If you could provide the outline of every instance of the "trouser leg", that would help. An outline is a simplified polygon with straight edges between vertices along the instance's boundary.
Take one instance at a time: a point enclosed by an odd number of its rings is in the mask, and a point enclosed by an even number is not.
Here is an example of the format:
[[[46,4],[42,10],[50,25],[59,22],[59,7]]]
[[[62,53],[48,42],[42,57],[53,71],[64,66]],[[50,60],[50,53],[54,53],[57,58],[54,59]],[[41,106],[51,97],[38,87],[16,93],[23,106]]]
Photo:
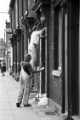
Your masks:
[[[17,101],[19,103],[21,103],[23,98],[24,90],[24,85],[21,85],[20,88]]]
[[[24,94],[23,99],[23,104],[26,105],[28,104],[29,97],[30,91],[30,81],[26,81],[28,82],[25,84]]]

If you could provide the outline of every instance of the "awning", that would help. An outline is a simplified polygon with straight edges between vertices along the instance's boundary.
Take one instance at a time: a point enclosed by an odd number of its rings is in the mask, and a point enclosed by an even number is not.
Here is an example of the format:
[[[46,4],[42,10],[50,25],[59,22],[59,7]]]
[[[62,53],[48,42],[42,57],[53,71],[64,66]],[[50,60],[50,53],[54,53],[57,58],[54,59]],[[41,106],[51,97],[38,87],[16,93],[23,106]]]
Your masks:
[[[15,4],[15,0],[11,0],[9,6],[9,7],[13,9]]]
[[[10,15],[13,9],[15,4],[15,0],[11,0],[9,6],[9,11],[8,11],[9,13]]]
[[[32,10],[36,12],[43,6],[43,7],[48,6],[50,6],[50,1],[48,0],[38,0],[38,2],[36,2],[32,8]]]

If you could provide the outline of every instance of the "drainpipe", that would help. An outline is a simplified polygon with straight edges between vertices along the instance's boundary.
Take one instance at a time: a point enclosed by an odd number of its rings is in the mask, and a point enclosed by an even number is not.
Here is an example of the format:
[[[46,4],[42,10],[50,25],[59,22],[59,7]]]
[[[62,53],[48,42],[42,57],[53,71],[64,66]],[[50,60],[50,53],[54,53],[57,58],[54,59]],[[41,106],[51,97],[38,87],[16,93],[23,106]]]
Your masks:
[[[71,74],[72,70],[71,68],[72,66],[72,59],[70,58],[72,58],[71,54],[72,56],[71,45],[72,44],[71,41],[72,37],[71,34],[72,30],[71,32],[71,16],[72,18],[71,13],[71,9],[72,11],[71,7],[72,9],[71,3],[72,2],[68,0],[68,86],[67,84],[68,88],[68,115],[66,119],[64,120],[73,120],[72,115],[72,100],[71,87],[72,89],[71,80],[71,76],[72,72]]]
[[[62,23],[62,113],[65,113],[65,22],[64,24],[65,20],[65,10],[63,6],[62,11],[62,20],[63,18]]]

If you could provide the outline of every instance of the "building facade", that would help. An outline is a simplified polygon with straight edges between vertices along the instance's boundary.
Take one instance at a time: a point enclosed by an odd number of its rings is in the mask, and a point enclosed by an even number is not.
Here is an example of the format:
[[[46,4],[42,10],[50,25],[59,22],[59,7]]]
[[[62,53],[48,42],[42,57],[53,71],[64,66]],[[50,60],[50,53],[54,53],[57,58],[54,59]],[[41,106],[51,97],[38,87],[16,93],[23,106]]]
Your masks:
[[[5,62],[5,60],[6,62],[5,57],[6,45],[4,39],[0,39],[0,68],[1,66],[1,62]]]
[[[10,8],[11,26],[13,33],[11,40],[13,48],[13,73],[14,71],[16,75],[17,74],[19,70],[20,61],[24,60],[25,51],[28,52],[28,44],[30,40],[31,34],[35,29],[40,29],[40,30],[44,29],[44,33],[43,34],[40,38],[41,39],[39,55],[40,55],[39,63],[39,67],[40,65],[45,66],[45,71],[43,71],[40,75],[39,80],[40,78],[40,91],[43,95],[44,92],[46,95],[50,100],[50,102],[54,101],[55,102],[59,105],[60,105],[62,109],[63,114],[67,108],[69,113],[70,111],[70,114],[76,114],[78,115],[80,111],[80,91],[80,82],[79,69],[80,67],[79,62],[80,57],[79,47],[80,49],[79,38],[79,27],[80,23],[78,22],[80,21],[79,14],[79,7],[80,9],[79,1],[71,0],[48,0],[44,1],[40,0],[11,0],[10,4]]]
[[[11,34],[12,30],[11,32],[10,22],[5,21],[7,22],[4,24],[6,24],[6,28],[4,32],[5,34],[5,38],[6,50],[5,51],[6,55],[5,53],[6,64],[6,68],[8,71],[11,67],[13,63],[11,62],[13,62],[12,49],[11,41],[10,40],[11,36],[12,32]]]

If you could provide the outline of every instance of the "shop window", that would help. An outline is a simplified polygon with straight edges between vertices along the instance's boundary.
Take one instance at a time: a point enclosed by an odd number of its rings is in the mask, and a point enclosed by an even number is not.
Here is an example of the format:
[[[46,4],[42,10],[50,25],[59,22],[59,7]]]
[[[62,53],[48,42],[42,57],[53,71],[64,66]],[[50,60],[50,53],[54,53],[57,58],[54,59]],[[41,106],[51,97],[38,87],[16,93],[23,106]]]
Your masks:
[[[53,45],[54,49],[53,48],[54,51],[53,52],[54,56],[53,54],[54,58],[53,57],[54,61],[53,59],[54,63],[53,69],[54,69],[52,72],[52,74],[56,76],[60,76],[62,71],[62,9],[58,7],[58,8],[55,9],[54,23],[54,47]]]

